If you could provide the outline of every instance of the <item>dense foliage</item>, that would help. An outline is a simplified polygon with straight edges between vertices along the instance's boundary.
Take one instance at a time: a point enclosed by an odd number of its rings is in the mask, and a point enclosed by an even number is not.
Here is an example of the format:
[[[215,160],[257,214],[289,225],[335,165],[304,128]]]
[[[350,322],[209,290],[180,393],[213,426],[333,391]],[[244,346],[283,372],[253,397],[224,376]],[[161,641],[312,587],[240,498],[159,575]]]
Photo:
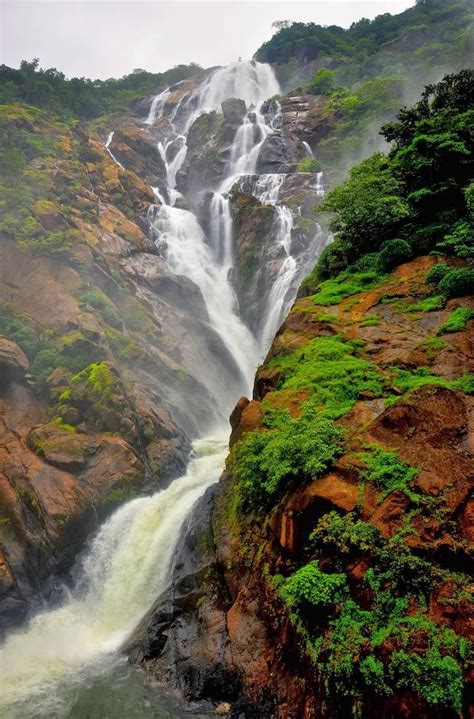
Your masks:
[[[347,30],[337,26],[323,26],[312,23],[293,22],[280,28],[274,36],[260,47],[255,56],[259,61],[282,64],[287,63],[306,63],[311,61],[331,59],[337,77],[356,80],[363,76],[380,74],[384,68],[391,67],[398,71],[409,70],[413,72],[420,68],[432,69],[433,64],[441,65],[454,59],[462,63],[466,60],[470,45],[471,4],[466,0],[447,1],[443,0],[425,0],[397,15],[386,13],[378,16],[372,21],[365,18],[353,23]],[[451,41],[447,56],[442,56],[441,46],[446,40]],[[327,89],[329,77],[325,74],[321,79],[320,89]]]
[[[425,0],[397,15],[383,14],[372,20],[363,19],[346,29],[335,26],[325,27],[310,23],[280,23],[278,32],[255,54],[258,60],[272,61],[284,92],[321,96],[317,111],[326,119],[318,128],[318,137],[312,147],[320,169],[345,169],[382,147],[377,132],[381,124],[392,119],[402,104],[415,101],[424,85],[438,81],[443,75],[471,65],[473,56],[472,33],[474,17],[470,0]]]
[[[41,69],[37,58],[30,62],[22,61],[19,69],[14,69],[4,65],[0,66],[0,103],[20,102],[81,119],[91,119],[107,113],[128,110],[131,102],[138,97],[149,94],[153,94],[200,71],[200,67],[194,64],[177,66],[162,73],[152,73],[139,69],[119,79],[93,80],[82,78],[67,79],[64,74],[55,68]]]
[[[393,146],[388,155],[377,153],[353,169],[345,182],[330,193],[322,208],[336,213],[332,224],[337,240],[323,253],[318,270],[320,278],[329,277],[369,252],[373,263],[389,269],[399,260],[434,250],[442,250],[470,261],[473,257],[472,206],[474,167],[474,73],[468,69],[446,77],[441,83],[426,88],[420,101],[413,108],[401,110],[396,120],[384,126],[381,133]],[[470,274],[451,275],[439,282],[448,297],[467,292]],[[382,250],[379,256],[373,255],[378,249]]]

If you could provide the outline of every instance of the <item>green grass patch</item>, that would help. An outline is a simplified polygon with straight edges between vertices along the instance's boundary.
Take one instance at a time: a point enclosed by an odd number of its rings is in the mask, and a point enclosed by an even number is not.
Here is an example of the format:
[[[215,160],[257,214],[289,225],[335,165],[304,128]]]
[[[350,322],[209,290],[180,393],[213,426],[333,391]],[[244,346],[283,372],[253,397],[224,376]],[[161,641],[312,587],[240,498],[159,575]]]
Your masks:
[[[329,279],[319,284],[317,293],[313,295],[311,299],[318,305],[326,305],[328,306],[337,304],[347,297],[362,292],[375,288],[381,283],[385,276],[375,271],[353,272],[346,270],[333,279]]]
[[[366,469],[361,472],[361,477],[363,481],[371,484],[381,493],[380,502],[389,494],[399,489],[409,496],[412,500],[416,497],[409,486],[420,470],[412,467],[401,460],[396,452],[388,451],[376,446],[372,446],[369,452],[360,453],[358,456],[366,465]]]
[[[270,362],[270,367],[277,367],[281,369],[281,374],[278,389],[289,390],[309,389],[312,393],[311,401],[313,408],[325,411],[330,417],[338,417],[350,410],[361,392],[370,391],[376,396],[381,396],[383,392],[382,381],[375,365],[360,355],[363,345],[362,341],[345,341],[339,336],[317,337],[293,353],[277,357]]]
[[[365,327],[376,326],[380,324],[382,318],[379,316],[374,316],[376,315],[367,317],[359,323],[361,327]]]
[[[459,332],[464,330],[468,321],[474,317],[474,311],[469,308],[459,307],[454,310],[446,322],[442,325],[438,331],[438,335],[442,335],[448,333],[452,333]]]
[[[424,312],[428,312],[438,310],[444,307],[446,302],[446,298],[442,295],[434,295],[436,296],[431,296],[417,302],[413,303],[405,308],[405,311],[411,313]]]

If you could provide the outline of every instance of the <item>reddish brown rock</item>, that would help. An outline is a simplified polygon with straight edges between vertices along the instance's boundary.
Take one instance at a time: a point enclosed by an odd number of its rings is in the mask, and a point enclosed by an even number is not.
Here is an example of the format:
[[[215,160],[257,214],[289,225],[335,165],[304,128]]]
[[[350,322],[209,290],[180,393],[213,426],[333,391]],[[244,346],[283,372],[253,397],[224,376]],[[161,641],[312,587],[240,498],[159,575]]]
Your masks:
[[[0,336],[0,382],[5,383],[13,379],[22,380],[29,369],[29,363],[27,357],[18,345],[5,337]]]

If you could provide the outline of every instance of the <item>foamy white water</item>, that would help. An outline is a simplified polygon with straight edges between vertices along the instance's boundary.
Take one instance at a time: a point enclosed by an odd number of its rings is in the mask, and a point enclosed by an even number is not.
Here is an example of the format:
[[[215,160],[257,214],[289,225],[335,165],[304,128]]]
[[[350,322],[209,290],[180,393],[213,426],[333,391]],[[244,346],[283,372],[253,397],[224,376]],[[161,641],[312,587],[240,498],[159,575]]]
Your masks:
[[[100,671],[103,663],[110,660],[169,581],[173,555],[183,526],[194,504],[207,488],[219,478],[227,451],[227,436],[199,440],[194,443],[196,457],[192,459],[184,476],[176,480],[166,489],[151,496],[133,500],[116,511],[103,526],[92,544],[83,566],[83,579],[72,597],[59,608],[38,614],[25,629],[10,636],[0,650],[0,716],[5,718],[35,716],[35,710],[43,716],[58,710],[54,686],[81,675],[83,671]],[[31,702],[31,714],[25,713],[24,700]]]

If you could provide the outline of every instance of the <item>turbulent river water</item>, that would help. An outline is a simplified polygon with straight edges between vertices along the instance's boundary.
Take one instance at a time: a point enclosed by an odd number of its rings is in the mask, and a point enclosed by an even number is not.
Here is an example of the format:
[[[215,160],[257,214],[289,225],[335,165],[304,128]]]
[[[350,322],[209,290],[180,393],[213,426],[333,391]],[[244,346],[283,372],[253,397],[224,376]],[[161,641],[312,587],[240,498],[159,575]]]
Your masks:
[[[237,63],[217,70],[180,99],[167,119],[171,134],[158,146],[166,167],[166,187],[154,190],[159,202],[150,208],[149,218],[158,250],[172,272],[187,278],[200,288],[212,327],[234,362],[239,379],[230,394],[227,387],[216,388],[223,404],[223,416],[242,393],[249,394],[254,371],[293,299],[297,283],[305,270],[291,254],[292,211],[278,202],[283,175],[255,175],[259,151],[278,123],[279,106],[264,115],[263,102],[280,91],[271,67],[251,62]],[[196,440],[186,474],[152,496],[135,499],[118,509],[102,527],[76,566],[77,584],[60,606],[39,613],[21,630],[11,634],[0,648],[0,718],[13,719],[74,717],[80,719],[183,717],[188,711],[143,683],[141,675],[127,664],[119,649],[171,578],[174,552],[181,532],[195,502],[220,475],[226,457],[228,426],[221,426],[211,436]],[[233,255],[229,189],[246,178],[250,181],[253,195],[262,202],[276,206],[277,224],[274,240],[283,252],[283,260],[268,294],[258,337],[242,320],[231,281]],[[244,99],[249,110],[236,132],[225,179],[213,192],[207,236],[193,212],[174,206],[179,196],[175,179],[187,155],[187,134],[195,119],[203,112],[220,111],[222,100],[236,97]],[[162,115],[170,92],[169,88],[154,99],[144,125],[152,126]],[[313,262],[322,242],[317,236],[312,249]],[[119,164],[109,148],[113,137],[112,131],[105,144],[113,160]]]

